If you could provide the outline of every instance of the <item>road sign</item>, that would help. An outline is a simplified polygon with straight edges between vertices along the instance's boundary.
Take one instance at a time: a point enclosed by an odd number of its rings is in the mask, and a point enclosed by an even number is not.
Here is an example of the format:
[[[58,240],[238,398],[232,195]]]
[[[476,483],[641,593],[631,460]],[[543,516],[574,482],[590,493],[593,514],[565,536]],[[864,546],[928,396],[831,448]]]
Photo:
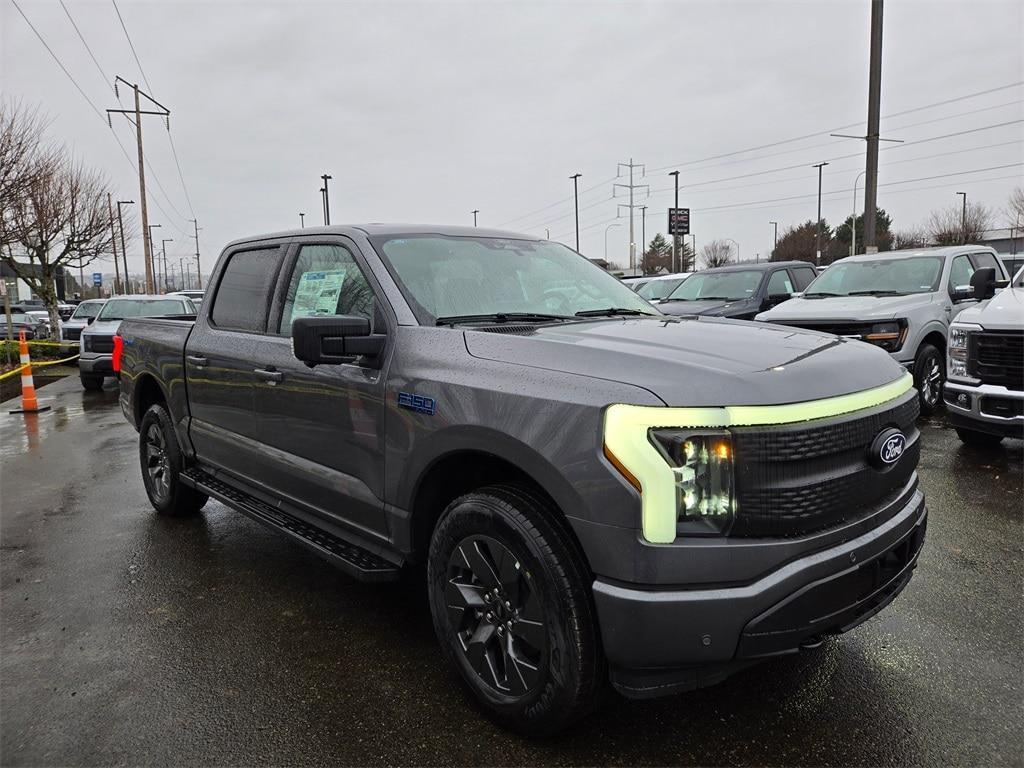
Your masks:
[[[102,273],[94,272],[92,275],[93,285],[97,287],[103,285]]]
[[[671,235],[689,235],[689,223],[690,212],[688,208],[668,208],[668,233]]]

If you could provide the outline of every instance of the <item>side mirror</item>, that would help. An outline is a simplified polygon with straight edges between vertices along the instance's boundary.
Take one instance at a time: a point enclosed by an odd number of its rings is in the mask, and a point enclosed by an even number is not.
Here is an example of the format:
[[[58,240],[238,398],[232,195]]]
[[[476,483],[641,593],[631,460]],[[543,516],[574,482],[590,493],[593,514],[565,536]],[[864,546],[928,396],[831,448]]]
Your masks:
[[[96,318],[95,316],[91,316],[87,318],[87,325],[92,325]]]
[[[375,357],[382,354],[387,336],[380,334],[372,334],[369,319],[361,316],[310,316],[295,318],[292,323],[292,343],[294,356],[311,367],[320,364],[341,364],[350,361],[352,357],[361,356]]]
[[[788,300],[793,296],[789,293],[784,293],[782,294],[774,294],[768,295],[762,303],[762,307],[765,309],[771,308]]]
[[[994,268],[984,268],[976,270],[972,275],[970,282],[970,287],[973,291],[973,298],[980,300],[986,300],[994,296],[996,284],[996,272]]]

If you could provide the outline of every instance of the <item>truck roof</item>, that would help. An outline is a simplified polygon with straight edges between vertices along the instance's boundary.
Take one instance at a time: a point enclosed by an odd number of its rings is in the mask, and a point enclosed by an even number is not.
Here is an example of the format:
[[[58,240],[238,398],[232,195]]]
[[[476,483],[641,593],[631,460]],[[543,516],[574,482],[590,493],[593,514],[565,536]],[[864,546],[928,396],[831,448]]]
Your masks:
[[[414,235],[433,234],[454,237],[490,237],[504,239],[515,239],[539,242],[544,239],[537,236],[504,230],[479,227],[426,224],[377,223],[366,223],[362,224],[335,225],[286,230],[237,239],[228,244],[228,247],[262,240],[304,235],[329,234],[351,235],[357,232],[369,237],[393,235]]]
[[[963,245],[919,248],[880,252],[873,254],[859,254],[838,259],[833,264],[839,263],[843,261],[866,261],[925,256],[949,257],[964,253],[973,253],[982,250],[995,254],[994,250],[988,246],[976,244],[965,244]]]

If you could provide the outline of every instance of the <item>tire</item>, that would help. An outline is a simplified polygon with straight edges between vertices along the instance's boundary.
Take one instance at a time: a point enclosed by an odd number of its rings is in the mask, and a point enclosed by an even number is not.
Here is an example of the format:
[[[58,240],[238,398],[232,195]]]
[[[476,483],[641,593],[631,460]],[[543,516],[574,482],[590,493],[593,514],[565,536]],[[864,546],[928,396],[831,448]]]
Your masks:
[[[945,381],[945,362],[941,352],[931,344],[923,344],[918,351],[914,364],[913,379],[918,392],[918,396],[921,415],[928,416],[935,414],[942,407],[942,394]]]
[[[968,446],[985,449],[993,449],[1001,443],[1003,437],[999,435],[977,431],[969,428],[957,427],[956,431],[961,441]]]
[[[168,413],[162,404],[153,404],[145,413],[140,425],[139,451],[140,463],[145,489],[151,503],[158,514],[169,516],[184,516],[196,514],[208,500],[208,496],[182,484],[180,477],[184,464],[177,438]]]
[[[88,391],[99,391],[103,389],[104,377],[95,375],[85,374],[80,374],[81,383],[84,389]]]
[[[502,485],[486,487],[456,499],[444,512],[432,534],[427,565],[428,593],[434,629],[446,658],[485,713],[502,726],[524,734],[539,735],[558,731],[588,713],[604,694],[607,677],[591,595],[589,574],[568,533],[555,522],[559,512],[526,488]]]

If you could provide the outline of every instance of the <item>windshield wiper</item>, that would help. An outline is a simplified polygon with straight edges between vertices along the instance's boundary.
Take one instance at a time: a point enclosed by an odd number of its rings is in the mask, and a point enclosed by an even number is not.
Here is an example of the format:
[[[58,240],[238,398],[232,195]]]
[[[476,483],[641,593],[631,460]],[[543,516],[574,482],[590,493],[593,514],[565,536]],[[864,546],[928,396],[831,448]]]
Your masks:
[[[803,296],[805,298],[822,297],[839,297],[845,295],[831,292],[819,291],[818,292],[804,293]]]
[[[634,315],[653,316],[653,313],[645,312],[641,310],[615,307],[610,308],[579,311],[575,313],[575,317],[594,317],[624,315]]]
[[[573,319],[569,316],[550,314],[514,312],[500,313],[469,315],[446,316],[437,318],[435,322],[436,326],[447,325],[453,325],[461,323],[476,323],[495,322],[500,323],[516,321],[552,321]]]
[[[853,291],[848,294],[850,296],[893,296],[908,295],[904,292],[885,289],[872,289],[874,290]]]

